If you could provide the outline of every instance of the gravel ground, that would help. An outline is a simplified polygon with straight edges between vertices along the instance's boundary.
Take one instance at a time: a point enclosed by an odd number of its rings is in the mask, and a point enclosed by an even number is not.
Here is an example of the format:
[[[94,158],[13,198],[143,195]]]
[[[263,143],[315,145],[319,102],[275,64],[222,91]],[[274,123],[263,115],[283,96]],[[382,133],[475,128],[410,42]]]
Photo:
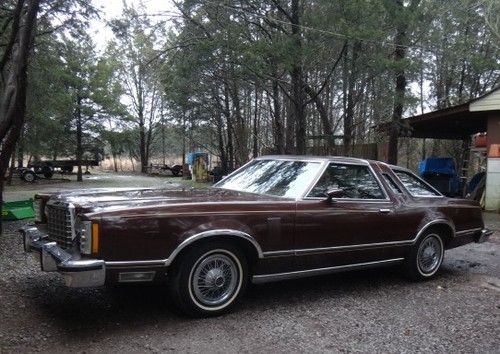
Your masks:
[[[81,352],[90,353],[198,352],[208,353],[231,352],[363,352],[404,353],[408,352],[467,353],[500,353],[500,215],[485,214],[487,225],[497,231],[487,243],[469,245],[447,252],[441,272],[434,280],[418,283],[407,282],[396,268],[355,272],[251,287],[241,303],[233,312],[218,318],[204,319],[187,319],[173,311],[167,292],[163,286],[122,286],[93,289],[67,289],[57,274],[40,272],[38,263],[30,256],[23,253],[21,240],[16,231],[25,221],[5,223],[5,231],[0,240],[0,353],[48,352],[53,353]]]

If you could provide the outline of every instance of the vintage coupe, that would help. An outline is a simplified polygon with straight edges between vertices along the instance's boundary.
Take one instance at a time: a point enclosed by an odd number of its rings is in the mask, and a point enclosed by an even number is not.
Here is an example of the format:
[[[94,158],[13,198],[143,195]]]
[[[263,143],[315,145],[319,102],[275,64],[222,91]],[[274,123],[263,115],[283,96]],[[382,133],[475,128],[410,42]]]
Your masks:
[[[22,229],[25,251],[40,255],[41,270],[60,272],[70,287],[100,286],[111,283],[166,281],[176,304],[190,315],[214,315],[225,311],[241,297],[249,281],[259,283],[372,267],[401,264],[412,279],[427,279],[436,274],[443,260],[444,250],[472,242],[484,242],[491,233],[484,226],[480,207],[476,201],[444,198],[439,192],[408,170],[381,162],[339,157],[265,156],[253,160],[208,189],[148,189],[90,190],[49,195],[36,195],[37,224]]]

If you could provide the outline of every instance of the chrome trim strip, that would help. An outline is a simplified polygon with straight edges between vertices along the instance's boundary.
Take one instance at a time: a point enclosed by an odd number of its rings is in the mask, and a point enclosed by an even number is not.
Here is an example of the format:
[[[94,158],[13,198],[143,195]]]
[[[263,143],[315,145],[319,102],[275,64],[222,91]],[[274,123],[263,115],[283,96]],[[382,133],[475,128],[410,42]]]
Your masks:
[[[272,274],[256,275],[252,276],[252,283],[257,284],[283,280],[300,278],[305,277],[329,274],[346,270],[350,270],[363,269],[373,267],[394,265],[403,262],[405,258],[393,258],[395,259],[390,259],[378,261],[368,262],[352,264],[336,266],[321,268],[304,270],[291,272],[277,273]]]
[[[445,224],[449,226],[452,230],[452,237],[455,237],[456,235],[455,227],[453,223],[452,222],[445,219],[436,219],[425,224],[419,231],[416,236],[414,240],[416,241],[429,226],[436,224]]]
[[[145,272],[120,272],[118,276],[118,282],[121,283],[143,282],[149,282],[153,281],[156,274],[156,271],[149,271]],[[132,275],[146,275],[146,277],[142,278],[137,278],[127,279],[126,276],[130,276]]]
[[[328,161],[323,161],[321,166],[317,173],[317,174],[312,180],[305,190],[297,199],[298,202],[298,200],[306,198],[306,197],[314,187],[319,180],[327,169],[330,162]]]
[[[331,198],[337,203],[382,203],[386,204],[388,203],[392,203],[391,200],[387,199],[370,199],[350,198]],[[303,200],[326,200],[326,197],[304,197]]]
[[[68,207],[70,214],[70,219],[72,236],[72,240],[75,240],[76,236],[76,232],[75,227],[76,220],[75,211],[75,207],[73,203],[69,203],[68,206]]]
[[[260,214],[268,214],[271,212],[268,210],[255,210],[251,211],[245,210],[239,211],[232,211],[222,212],[218,211],[200,212],[180,212],[156,213],[154,217],[168,217],[173,216],[190,217],[212,215],[237,215]],[[144,217],[144,214],[128,214],[130,215],[122,216],[118,217],[118,216],[107,217],[107,220],[119,219],[139,217]],[[295,214],[296,210],[291,208],[287,209],[272,210],[273,213],[280,213]],[[287,202],[281,202],[279,203],[293,204],[295,207],[295,202],[292,198]],[[152,207],[138,207],[133,209],[136,210],[146,209]],[[97,214],[90,213],[86,216],[92,216]]]
[[[338,251],[362,249],[377,248],[389,246],[395,246],[410,245],[415,243],[416,239],[411,240],[401,241],[393,241],[365,244],[349,245],[326,247],[315,248],[301,249],[297,249],[288,251],[284,250],[264,252],[264,257],[275,257],[291,255],[300,256],[319,253],[330,253]]]
[[[263,253],[261,248],[257,241],[253,237],[248,234],[241,231],[229,229],[217,229],[199,233],[191,236],[184,240],[169,256],[164,265],[168,266],[172,263],[175,258],[184,248],[188,246],[192,243],[198,240],[209,237],[218,236],[227,236],[238,237],[250,242],[254,247],[256,251],[259,258],[264,258]]]
[[[474,233],[483,230],[483,228],[472,228],[474,229],[468,229],[454,232],[456,236],[462,236],[470,233]]]
[[[271,251],[263,252],[263,254],[264,258],[273,257],[289,256],[293,256],[295,255],[297,250],[293,249],[289,250],[283,250]]]
[[[126,267],[138,268],[147,267],[162,266],[166,266],[168,259],[162,259],[158,260],[153,260],[131,261],[106,261],[105,263],[107,268],[111,269],[128,268]]]
[[[372,165],[367,161],[366,161],[368,165],[369,170],[370,170],[377,182],[385,197],[384,200],[385,200],[389,201],[390,199],[389,195],[386,190],[377,173],[374,169]],[[380,200],[382,199],[378,199],[376,200]]]

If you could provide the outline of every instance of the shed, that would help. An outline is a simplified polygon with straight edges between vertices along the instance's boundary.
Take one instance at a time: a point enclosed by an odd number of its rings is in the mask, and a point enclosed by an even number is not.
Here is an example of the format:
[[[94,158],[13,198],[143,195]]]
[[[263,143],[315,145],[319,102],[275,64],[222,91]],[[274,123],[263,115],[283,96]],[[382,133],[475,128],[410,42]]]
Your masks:
[[[403,119],[403,126],[407,129],[402,129],[400,136],[405,137],[460,140],[469,143],[472,135],[478,133],[487,133],[487,173],[485,200],[485,210],[500,211],[500,85],[489,92],[481,96],[462,104]],[[378,128],[387,131],[391,123],[384,123]]]

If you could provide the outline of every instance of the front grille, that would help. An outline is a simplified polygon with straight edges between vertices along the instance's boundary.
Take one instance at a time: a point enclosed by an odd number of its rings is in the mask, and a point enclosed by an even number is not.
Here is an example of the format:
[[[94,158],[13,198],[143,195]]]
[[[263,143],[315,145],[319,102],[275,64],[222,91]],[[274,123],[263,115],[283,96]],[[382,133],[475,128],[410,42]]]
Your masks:
[[[48,237],[51,241],[55,241],[59,245],[64,248],[70,248],[73,243],[73,232],[72,217],[71,210],[67,204],[60,203],[56,204],[52,204],[48,203],[46,207],[47,209],[47,215]]]

